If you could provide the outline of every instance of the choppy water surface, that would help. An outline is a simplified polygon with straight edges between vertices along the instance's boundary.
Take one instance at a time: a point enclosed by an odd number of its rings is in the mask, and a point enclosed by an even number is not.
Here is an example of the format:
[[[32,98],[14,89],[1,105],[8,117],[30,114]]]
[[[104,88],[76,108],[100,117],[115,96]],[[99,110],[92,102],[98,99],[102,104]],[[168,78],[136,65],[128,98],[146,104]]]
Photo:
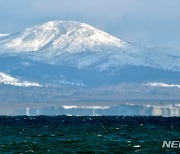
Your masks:
[[[30,117],[32,116],[20,116],[10,117],[2,116],[0,119],[0,153],[157,153],[166,152],[170,151],[174,153],[180,153],[180,149],[162,149],[162,141],[167,141],[171,140],[180,141],[180,118],[178,117],[162,118],[164,117],[125,117],[121,116],[117,117],[116,116],[108,117],[103,116],[99,117],[80,117],[56,116],[52,117],[44,116]]]

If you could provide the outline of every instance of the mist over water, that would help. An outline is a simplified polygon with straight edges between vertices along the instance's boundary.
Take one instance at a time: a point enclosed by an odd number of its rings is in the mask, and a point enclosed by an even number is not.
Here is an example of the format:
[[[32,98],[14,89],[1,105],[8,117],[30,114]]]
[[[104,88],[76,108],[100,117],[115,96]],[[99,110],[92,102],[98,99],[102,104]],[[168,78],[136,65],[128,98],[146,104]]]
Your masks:
[[[109,116],[117,116],[115,115],[122,116],[162,116],[166,117],[173,116],[180,116],[180,108],[179,104],[148,104],[128,103],[123,103],[123,104],[111,106],[104,106],[82,105],[69,105],[55,106],[39,107],[35,107],[29,108],[31,107],[27,107],[24,109],[18,110],[17,113],[19,115],[25,115],[29,116],[31,115],[35,116],[42,115],[52,115],[50,116],[59,115],[79,116],[104,116],[102,115]]]

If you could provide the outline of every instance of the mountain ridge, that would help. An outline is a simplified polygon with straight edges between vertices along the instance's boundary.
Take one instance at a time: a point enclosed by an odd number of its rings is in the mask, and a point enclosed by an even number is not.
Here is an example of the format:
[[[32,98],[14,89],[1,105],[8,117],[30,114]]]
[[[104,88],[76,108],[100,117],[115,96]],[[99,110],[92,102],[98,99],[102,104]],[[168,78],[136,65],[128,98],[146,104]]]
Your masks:
[[[26,28],[24,31],[17,33],[9,35],[3,40],[0,41],[0,44],[1,48],[13,50],[17,52],[23,52],[21,51],[29,52],[38,51],[43,49],[50,50],[52,51],[50,52],[65,51],[71,53],[73,53],[85,51],[93,51],[110,50],[114,50],[120,48],[130,46],[130,44],[125,42],[106,33],[87,24],[73,21],[50,21],[43,24],[35,26],[31,28]]]
[[[18,76],[28,81],[36,81],[37,77],[40,84],[42,80],[45,83],[55,84],[86,85],[118,84],[118,82],[147,82],[162,82],[174,84],[179,83],[180,61],[180,49],[170,48],[153,48],[139,47],[110,35],[87,24],[73,21],[50,21],[43,24],[28,28],[18,33],[8,35],[0,38],[0,72],[9,73],[14,76]]]
[[[73,21],[50,21],[43,24],[35,26],[31,28],[27,28],[23,31],[14,34],[10,34],[4,37],[0,38],[0,55],[5,54],[18,55],[30,58],[36,61],[43,61],[50,64],[56,65],[60,65],[64,64],[78,68],[82,68],[86,69],[90,67],[95,70],[104,71],[116,67],[119,69],[128,66],[142,66],[147,67],[160,68],[165,70],[180,71],[180,49],[166,48],[152,48],[139,47],[110,35],[87,24]]]

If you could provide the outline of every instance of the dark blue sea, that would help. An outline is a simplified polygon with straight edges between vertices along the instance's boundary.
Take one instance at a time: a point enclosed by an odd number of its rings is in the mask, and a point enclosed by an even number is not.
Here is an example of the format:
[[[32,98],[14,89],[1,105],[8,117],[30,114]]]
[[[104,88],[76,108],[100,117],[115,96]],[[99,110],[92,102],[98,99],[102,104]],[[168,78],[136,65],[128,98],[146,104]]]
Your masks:
[[[82,117],[74,116],[11,116],[0,116],[0,153],[10,154],[39,153],[45,154],[77,153],[105,153],[109,154],[114,153],[159,153],[180,153],[180,148],[162,148],[162,141],[180,141],[180,117],[148,117],[108,116],[80,116]]]

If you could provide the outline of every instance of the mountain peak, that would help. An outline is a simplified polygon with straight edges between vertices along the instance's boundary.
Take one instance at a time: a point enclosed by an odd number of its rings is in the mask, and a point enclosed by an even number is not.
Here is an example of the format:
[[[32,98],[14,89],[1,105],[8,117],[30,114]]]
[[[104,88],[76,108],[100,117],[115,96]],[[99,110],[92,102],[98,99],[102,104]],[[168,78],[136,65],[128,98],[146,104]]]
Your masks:
[[[53,54],[55,53],[60,54],[64,52],[73,53],[85,51],[95,51],[116,50],[120,48],[126,48],[130,46],[130,44],[122,40],[112,36],[106,33],[87,24],[74,21],[50,21],[43,24],[28,28],[21,32],[10,35],[4,39],[0,40],[0,48],[7,50],[11,49],[12,51],[19,52],[27,52],[45,50],[49,53]]]
[[[59,29],[63,27],[66,28],[71,27],[76,28],[84,24],[84,25],[88,25],[86,24],[74,21],[69,21],[71,20],[65,21],[53,20],[55,21],[49,21],[44,23],[40,25],[34,26],[38,28],[39,27],[43,28],[47,30],[52,29]]]

